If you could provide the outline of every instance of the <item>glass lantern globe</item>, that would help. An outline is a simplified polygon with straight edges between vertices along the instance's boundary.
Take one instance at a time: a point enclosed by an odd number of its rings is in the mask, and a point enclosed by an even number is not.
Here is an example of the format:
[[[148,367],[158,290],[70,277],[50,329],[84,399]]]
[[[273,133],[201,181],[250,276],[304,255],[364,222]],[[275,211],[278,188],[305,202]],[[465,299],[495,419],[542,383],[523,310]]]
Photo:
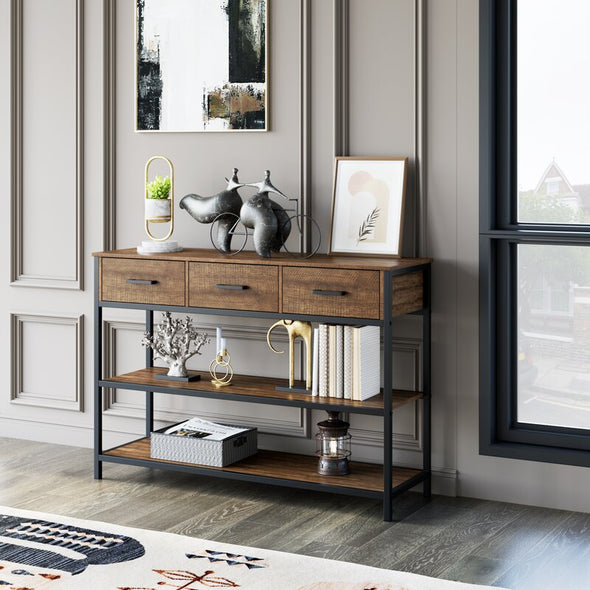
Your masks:
[[[348,433],[349,423],[339,419],[339,412],[329,412],[329,419],[318,423],[319,432],[315,435],[316,441],[316,454],[318,457],[318,473],[322,475],[346,475],[350,472],[348,458],[351,454],[351,435]]]

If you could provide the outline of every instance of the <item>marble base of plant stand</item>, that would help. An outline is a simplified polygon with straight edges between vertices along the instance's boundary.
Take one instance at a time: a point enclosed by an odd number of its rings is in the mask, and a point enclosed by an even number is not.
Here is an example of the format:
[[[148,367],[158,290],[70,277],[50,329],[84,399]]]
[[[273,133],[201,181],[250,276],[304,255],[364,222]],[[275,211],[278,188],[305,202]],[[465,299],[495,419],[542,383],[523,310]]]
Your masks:
[[[140,254],[167,253],[172,252],[178,252],[183,250],[183,246],[179,246],[178,242],[170,240],[163,242],[158,242],[147,240],[143,241],[141,245],[137,247],[137,252]]]

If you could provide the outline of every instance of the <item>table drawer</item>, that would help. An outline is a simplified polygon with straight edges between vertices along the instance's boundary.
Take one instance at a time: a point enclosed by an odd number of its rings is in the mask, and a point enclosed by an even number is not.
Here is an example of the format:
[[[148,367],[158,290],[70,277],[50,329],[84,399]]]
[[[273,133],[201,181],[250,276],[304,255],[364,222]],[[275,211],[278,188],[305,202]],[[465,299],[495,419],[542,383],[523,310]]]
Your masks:
[[[283,285],[282,289],[283,313],[301,313],[305,314],[380,319],[380,277],[378,271],[320,268],[283,267]]]
[[[133,259],[118,259],[104,258],[102,262],[101,281],[101,300],[153,304],[163,304],[179,306],[185,306],[185,263],[180,261],[164,261]]]
[[[248,265],[215,263],[189,263],[189,306],[195,307],[278,312],[278,268],[273,266]]]

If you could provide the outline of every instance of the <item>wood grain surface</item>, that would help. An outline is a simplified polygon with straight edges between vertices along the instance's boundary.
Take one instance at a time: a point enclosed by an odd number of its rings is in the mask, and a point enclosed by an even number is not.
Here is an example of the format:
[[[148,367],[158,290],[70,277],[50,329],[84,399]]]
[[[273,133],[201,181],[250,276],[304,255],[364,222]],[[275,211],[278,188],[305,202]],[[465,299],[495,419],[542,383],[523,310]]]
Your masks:
[[[174,253],[150,254],[149,259],[157,260],[200,262],[250,264],[269,266],[286,266],[311,268],[320,267],[367,270],[397,270],[406,269],[432,263],[430,258],[399,258],[377,257],[351,257],[322,254],[317,254],[310,258],[297,258],[284,253],[275,254],[269,259],[262,258],[252,251],[241,252],[234,256],[222,254],[213,249],[207,249],[186,248],[182,251]],[[137,253],[135,248],[92,253],[94,257],[109,258],[126,258],[145,259],[145,256]]]
[[[185,263],[180,261],[173,262],[147,259],[127,259],[123,258],[111,259],[104,258],[101,262],[101,277],[100,294],[101,300],[106,301],[128,302],[150,304],[160,304],[185,306]],[[130,280],[139,280],[156,281],[155,284],[133,284],[126,282]]]
[[[105,381],[127,384],[138,384],[145,386],[147,390],[165,391],[167,387],[174,388],[195,392],[195,395],[204,394],[213,397],[217,394],[233,394],[244,397],[246,402],[249,396],[263,397],[272,400],[293,400],[313,407],[314,403],[345,405],[353,411],[360,408],[383,409],[383,397],[382,393],[362,402],[358,401],[312,396],[310,394],[286,391],[277,391],[274,387],[287,385],[287,380],[283,379],[241,375],[235,375],[231,385],[219,388],[212,384],[208,373],[195,371],[191,373],[201,374],[201,379],[193,382],[165,382],[155,377],[166,370],[162,368],[155,367],[142,369],[121,375],[110,377]],[[394,410],[423,397],[422,393],[402,390],[394,390],[392,408]],[[295,385],[303,385],[301,382]]]
[[[345,476],[324,476],[317,473],[317,457],[263,450],[259,450],[257,454],[226,467],[213,467],[197,465],[201,468],[214,471],[225,471],[239,474],[264,476],[268,477],[348,488],[357,488],[365,490],[379,492],[383,491],[383,469],[381,465],[356,462],[350,462],[350,474]],[[150,438],[143,438],[105,452],[106,455],[147,460],[156,463],[166,463],[186,465],[194,465],[190,463],[152,459],[150,455]],[[401,484],[418,474],[418,470],[400,467],[393,470],[392,482],[394,486]]]
[[[279,270],[277,266],[248,265],[217,263],[194,263],[189,263],[189,296],[188,305],[194,307],[275,312],[279,310],[279,286],[278,282]],[[244,289],[234,290],[221,288],[217,285],[245,287]]]
[[[0,437],[0,504],[9,506],[150,529],[172,532],[218,541],[353,562],[378,567],[425,574],[436,570],[438,577],[470,583],[508,587],[512,590],[585,589],[589,586],[590,516],[581,513],[457,497],[434,496],[428,504],[417,492],[406,492],[394,500],[394,522],[383,523],[381,501],[377,500],[204,477],[183,473],[115,464],[104,464],[105,479],[97,481],[92,478],[92,449]]]
[[[421,310],[424,306],[423,289],[423,271],[418,271],[393,277],[393,315],[397,316]]]
[[[329,268],[306,268],[284,267],[283,274],[282,313],[298,313],[339,317],[376,319],[380,319],[380,273],[376,271],[358,270],[351,272],[347,269]],[[314,293],[314,290],[333,292],[343,292],[344,296],[337,296]]]

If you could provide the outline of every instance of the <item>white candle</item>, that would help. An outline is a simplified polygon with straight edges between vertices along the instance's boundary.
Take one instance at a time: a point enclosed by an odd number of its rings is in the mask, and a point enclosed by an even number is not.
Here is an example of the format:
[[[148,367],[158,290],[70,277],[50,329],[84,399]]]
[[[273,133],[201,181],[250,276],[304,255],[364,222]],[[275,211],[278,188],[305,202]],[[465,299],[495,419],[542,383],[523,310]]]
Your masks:
[[[220,348],[219,352],[222,352],[226,350],[226,338],[221,338],[220,341]]]
[[[330,440],[329,446],[330,448],[330,455],[333,456],[337,456],[338,452],[338,441],[336,440]]]
[[[218,327],[216,329],[216,353],[217,353],[221,350],[220,345],[221,347],[222,332],[222,328]]]

